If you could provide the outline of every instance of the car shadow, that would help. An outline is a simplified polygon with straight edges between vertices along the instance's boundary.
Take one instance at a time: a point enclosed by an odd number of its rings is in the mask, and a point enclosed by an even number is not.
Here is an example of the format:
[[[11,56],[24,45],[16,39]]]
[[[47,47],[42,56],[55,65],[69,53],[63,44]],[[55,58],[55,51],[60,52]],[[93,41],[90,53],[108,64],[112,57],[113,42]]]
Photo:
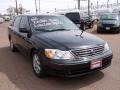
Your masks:
[[[31,60],[18,52],[14,53],[12,53],[9,49],[9,47],[4,47],[0,48],[0,74],[1,78],[4,77],[3,79],[5,83],[9,82],[9,88],[12,88],[14,90],[18,89],[23,90],[77,90],[83,87],[85,87],[91,84],[95,83],[100,80],[104,77],[104,75],[101,71],[87,75],[79,77],[73,78],[63,78],[51,76],[49,76],[45,78],[39,78],[34,75],[31,64]]]

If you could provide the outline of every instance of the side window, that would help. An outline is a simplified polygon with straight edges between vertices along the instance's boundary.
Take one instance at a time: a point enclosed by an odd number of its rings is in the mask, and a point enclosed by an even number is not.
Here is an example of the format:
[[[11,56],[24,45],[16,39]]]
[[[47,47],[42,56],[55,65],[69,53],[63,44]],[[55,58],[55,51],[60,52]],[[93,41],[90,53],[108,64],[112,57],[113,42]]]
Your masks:
[[[22,17],[20,24],[20,28],[27,28],[28,31],[30,29],[27,17]]]
[[[15,28],[19,28],[19,24],[20,24],[21,17],[16,17],[15,21],[14,22],[14,26]]]

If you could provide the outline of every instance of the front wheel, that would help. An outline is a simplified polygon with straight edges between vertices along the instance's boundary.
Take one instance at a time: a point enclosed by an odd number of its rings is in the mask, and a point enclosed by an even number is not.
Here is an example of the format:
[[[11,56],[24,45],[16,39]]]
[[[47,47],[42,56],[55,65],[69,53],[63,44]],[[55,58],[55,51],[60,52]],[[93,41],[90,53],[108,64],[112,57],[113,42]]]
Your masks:
[[[33,59],[32,57],[33,61],[32,63],[33,65],[33,69],[35,74],[39,77],[40,77],[40,78],[45,76],[45,72],[42,66],[42,63],[40,62],[40,58],[37,53],[33,53]]]
[[[97,30],[97,33],[101,33],[103,31]]]
[[[117,30],[116,33],[120,33],[120,30]]]

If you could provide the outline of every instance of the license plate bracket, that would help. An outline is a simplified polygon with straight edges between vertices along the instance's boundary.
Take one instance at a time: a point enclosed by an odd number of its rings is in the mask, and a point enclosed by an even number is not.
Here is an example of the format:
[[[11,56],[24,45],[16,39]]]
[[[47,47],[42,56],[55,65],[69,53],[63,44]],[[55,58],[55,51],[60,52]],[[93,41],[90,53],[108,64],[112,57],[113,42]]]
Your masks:
[[[92,61],[91,61],[90,65],[90,69],[94,69],[102,67],[102,60],[94,60]]]
[[[110,30],[110,27],[106,27],[106,30]]]

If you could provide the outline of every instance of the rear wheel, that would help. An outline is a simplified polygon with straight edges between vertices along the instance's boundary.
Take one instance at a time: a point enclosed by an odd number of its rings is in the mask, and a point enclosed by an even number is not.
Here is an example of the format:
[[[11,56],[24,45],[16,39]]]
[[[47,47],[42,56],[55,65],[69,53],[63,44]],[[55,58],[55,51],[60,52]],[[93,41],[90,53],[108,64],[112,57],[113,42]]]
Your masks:
[[[36,52],[34,52],[33,55],[32,59],[34,60],[32,62],[33,66],[32,64],[34,72],[37,76],[41,78],[45,76],[45,72],[43,68],[42,64],[40,60],[40,58]]]
[[[93,24],[91,24],[87,27],[92,28],[93,28]]]
[[[94,26],[94,24],[92,24],[91,27],[92,29]]]

